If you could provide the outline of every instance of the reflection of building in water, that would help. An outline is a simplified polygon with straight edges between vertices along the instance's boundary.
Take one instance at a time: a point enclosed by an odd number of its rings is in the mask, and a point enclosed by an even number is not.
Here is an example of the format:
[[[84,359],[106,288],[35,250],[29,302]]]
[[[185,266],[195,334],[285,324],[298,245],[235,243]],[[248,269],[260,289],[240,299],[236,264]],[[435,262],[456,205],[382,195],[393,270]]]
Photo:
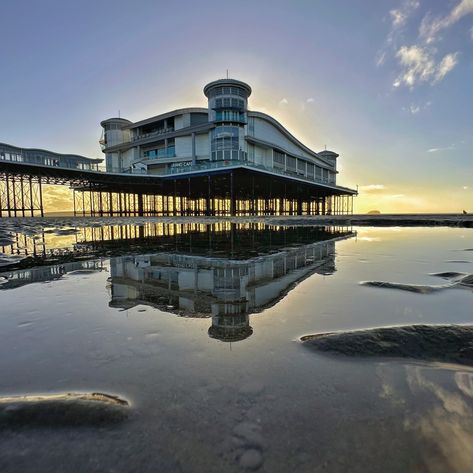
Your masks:
[[[32,268],[2,272],[0,276],[0,290],[5,289],[12,289],[34,283],[51,281],[60,279],[67,274],[81,274],[99,271],[103,270],[103,262],[100,260],[90,260],[88,261],[79,261],[47,266],[43,266]]]
[[[248,315],[278,302],[295,284],[313,273],[330,274],[335,271],[334,255],[335,251],[335,241],[352,236],[351,232],[331,234],[327,231],[319,230],[319,241],[294,247],[294,235],[300,236],[301,230],[286,229],[287,246],[273,247],[271,254],[241,260],[216,257],[207,257],[178,253],[164,253],[142,256],[131,256],[113,259],[111,265],[112,300],[110,305],[117,307],[130,308],[138,304],[145,304],[182,315],[196,317],[212,317],[212,325],[208,332],[211,337],[226,340],[236,340],[245,338],[252,333]],[[253,245],[258,245],[258,234]],[[244,252],[246,248],[239,248]]]

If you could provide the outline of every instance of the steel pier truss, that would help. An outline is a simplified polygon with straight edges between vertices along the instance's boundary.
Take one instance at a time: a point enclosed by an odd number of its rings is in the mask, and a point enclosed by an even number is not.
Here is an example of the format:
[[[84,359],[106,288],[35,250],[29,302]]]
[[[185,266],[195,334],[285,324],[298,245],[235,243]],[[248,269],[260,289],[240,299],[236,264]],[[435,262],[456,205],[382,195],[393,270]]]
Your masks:
[[[44,216],[43,205],[41,177],[29,175],[17,175],[4,173],[0,175],[0,217],[15,217],[38,216]]]
[[[0,163],[0,217],[42,216],[44,212],[42,189],[43,184],[65,185],[72,189],[74,214],[85,216],[241,216],[264,215],[341,215],[353,213],[353,198],[356,192],[346,188],[325,186],[243,168],[225,169],[188,175],[164,176],[141,176],[112,174],[35,166],[16,163]]]

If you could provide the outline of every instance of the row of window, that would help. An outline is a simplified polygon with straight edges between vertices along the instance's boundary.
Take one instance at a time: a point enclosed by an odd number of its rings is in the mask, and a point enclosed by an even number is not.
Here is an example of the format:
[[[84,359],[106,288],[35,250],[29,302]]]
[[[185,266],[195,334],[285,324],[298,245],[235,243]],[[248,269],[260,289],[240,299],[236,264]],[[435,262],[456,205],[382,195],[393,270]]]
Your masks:
[[[217,111],[215,120],[218,121],[228,121],[245,123],[246,119],[245,113],[228,110],[223,110],[221,111]]]
[[[238,95],[243,97],[247,97],[247,93],[244,89],[237,87],[217,87],[213,89],[209,92],[209,97],[212,97],[220,95]]]
[[[244,100],[240,99],[230,98],[220,98],[215,100],[215,108],[233,108],[244,109],[245,104]]]
[[[230,150],[225,150],[212,151],[211,156],[212,161],[223,161],[221,160],[229,161],[234,160],[243,161],[247,161],[247,153],[241,150]]]
[[[312,179],[323,180],[331,182],[335,182],[335,174],[324,168],[319,167],[314,164],[301,159],[286,155],[278,151],[274,150],[273,155],[273,164],[274,168],[287,172],[291,174],[305,176]]]
[[[175,146],[173,145],[166,148],[148,150],[144,152],[144,157],[150,159],[168,157],[174,157],[175,155]]]

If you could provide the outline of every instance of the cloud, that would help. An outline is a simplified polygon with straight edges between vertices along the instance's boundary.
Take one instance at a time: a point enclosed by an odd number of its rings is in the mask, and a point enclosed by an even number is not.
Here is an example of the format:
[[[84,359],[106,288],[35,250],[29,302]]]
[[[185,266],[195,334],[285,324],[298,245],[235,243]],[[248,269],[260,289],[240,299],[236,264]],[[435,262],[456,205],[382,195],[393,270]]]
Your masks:
[[[286,98],[282,98],[279,102],[279,105],[286,105],[288,104],[288,100]]]
[[[467,190],[470,188],[467,186],[463,186],[463,188],[462,186],[463,190]]]
[[[434,17],[429,13],[423,19],[420,26],[419,33],[420,38],[427,44],[433,43],[439,39],[438,35],[442,31],[452,26],[462,18],[467,15],[473,13],[473,0],[461,0],[446,16]]]
[[[434,55],[434,51],[429,48],[416,45],[411,46],[402,46],[395,55],[403,69],[401,73],[394,81],[393,86],[398,87],[405,85],[412,89],[417,83],[424,82],[428,82],[434,84],[440,81],[455,67],[458,62],[458,52],[447,54],[437,65]]]
[[[454,53],[446,54],[438,66],[434,81],[437,82],[441,80],[455,67],[458,62],[458,52]]]
[[[392,24],[392,28],[397,29],[405,25],[408,19],[411,15],[420,5],[419,1],[415,0],[407,0],[402,3],[399,9],[394,9],[389,12],[391,18]]]
[[[314,98],[310,97],[311,98],[307,98],[306,101],[308,103],[312,103],[314,102]]]
[[[385,190],[387,188],[382,184],[368,184],[370,185],[365,185],[359,186],[359,190],[366,193],[379,193]]]
[[[377,67],[379,67],[383,65],[385,63],[387,54],[386,51],[379,51],[376,58],[375,62]]]
[[[409,107],[403,107],[403,111],[407,111],[413,115],[415,115],[422,111],[427,109],[431,106],[432,102],[428,100],[425,104],[413,103],[410,104]]]
[[[400,71],[392,83],[395,88],[405,86],[412,90],[416,85],[423,84],[435,85],[444,79],[455,67],[459,61],[459,52],[441,52],[433,45],[441,39],[441,32],[445,31],[467,15],[473,13],[473,0],[456,0],[456,4],[442,15],[435,16],[429,12],[423,17],[418,30],[418,37],[412,41],[410,45],[405,40],[405,25],[420,5],[419,0],[405,0],[398,8],[390,10],[391,27],[384,46],[377,54],[375,62],[378,67],[385,63],[391,50],[400,67]],[[473,41],[473,28],[471,28],[470,35]]]
[[[473,39],[473,25],[470,30],[470,37],[472,41]]]
[[[442,151],[446,151],[453,150],[456,148],[455,144],[453,144],[451,145],[446,147],[432,148],[428,149],[427,152],[430,153],[434,153]]]

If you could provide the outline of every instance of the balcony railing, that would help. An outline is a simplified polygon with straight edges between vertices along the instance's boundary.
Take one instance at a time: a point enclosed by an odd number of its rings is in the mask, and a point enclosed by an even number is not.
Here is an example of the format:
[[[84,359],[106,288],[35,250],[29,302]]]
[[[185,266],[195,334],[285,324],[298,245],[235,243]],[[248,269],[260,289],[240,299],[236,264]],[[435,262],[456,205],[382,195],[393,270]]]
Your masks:
[[[170,168],[167,174],[176,174],[189,172],[202,171],[233,166],[241,166],[268,171],[277,174],[288,177],[295,177],[309,182],[313,182],[331,185],[337,185],[334,181],[327,178],[321,178],[309,176],[306,176],[289,171],[291,170],[286,171],[282,169],[271,168],[248,161],[236,160],[227,160],[223,161],[214,161],[193,165]]]
[[[172,167],[163,172],[160,176],[202,171],[217,169],[234,166],[244,166],[249,168],[262,170],[287,177],[294,177],[312,183],[318,183],[340,187],[332,179],[306,176],[274,167],[272,168],[257,164],[252,162],[240,160],[226,160],[224,161],[213,161],[192,165],[184,165]],[[37,164],[45,166],[92,171],[108,173],[133,174],[139,174],[146,175],[146,170],[141,168],[134,169],[130,168],[126,169],[112,168],[105,170],[102,166],[95,163],[73,163],[58,159],[54,160],[47,159],[38,161],[37,159],[24,159],[24,157],[13,160],[1,155],[0,160],[13,161],[23,164]],[[170,147],[165,151],[174,153],[174,147]]]
[[[169,128],[164,128],[148,133],[144,133],[134,136],[132,136],[131,141],[137,141],[143,139],[161,135],[175,131],[173,127],[167,127]]]
[[[169,146],[166,148],[164,148],[156,150],[145,152],[145,159],[167,158],[170,158],[175,156],[175,146]]]

